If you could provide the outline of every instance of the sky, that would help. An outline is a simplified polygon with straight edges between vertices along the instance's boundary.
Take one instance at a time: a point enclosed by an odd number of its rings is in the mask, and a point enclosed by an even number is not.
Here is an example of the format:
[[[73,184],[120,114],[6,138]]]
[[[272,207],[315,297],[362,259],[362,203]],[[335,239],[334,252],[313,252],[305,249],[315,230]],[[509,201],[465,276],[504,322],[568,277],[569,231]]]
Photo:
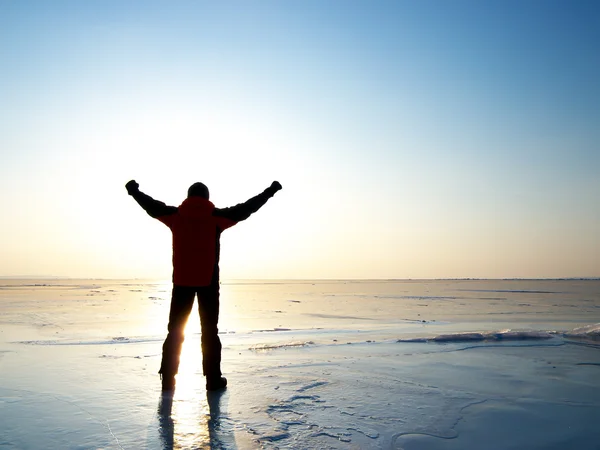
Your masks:
[[[234,1],[0,0],[0,276],[54,276],[96,278],[171,278],[171,238],[169,229],[147,215],[126,192],[124,184],[134,178],[142,191],[170,205],[179,206],[192,182],[204,181],[216,206],[221,208],[243,202],[278,180],[284,188],[256,214],[224,233],[221,239],[221,278],[311,279],[600,277],[600,4],[594,0],[453,0],[376,0]]]

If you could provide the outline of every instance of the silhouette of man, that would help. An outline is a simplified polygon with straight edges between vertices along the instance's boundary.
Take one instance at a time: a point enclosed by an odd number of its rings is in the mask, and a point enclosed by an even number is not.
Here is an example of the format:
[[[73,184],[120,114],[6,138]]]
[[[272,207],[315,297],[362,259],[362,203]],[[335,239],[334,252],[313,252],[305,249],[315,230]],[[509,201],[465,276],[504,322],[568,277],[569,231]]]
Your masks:
[[[179,207],[169,206],[162,202],[156,200],[139,190],[139,185],[134,179],[125,185],[127,191],[150,216],[159,220],[171,229],[173,240],[173,285],[168,327],[168,334],[163,345],[162,360],[160,370],[163,390],[173,390],[175,386],[175,376],[178,371],[181,348],[184,340],[184,328],[192,308],[195,296],[197,296],[201,326],[201,342],[203,358],[202,364],[205,377],[207,390],[216,390],[224,388],[227,384],[226,378],[222,376],[220,365],[222,348],[218,333],[219,297],[219,268],[220,236],[223,231],[244,220],[257,211],[282,187],[280,183],[275,181],[261,193],[245,202],[229,208],[217,208],[209,200],[209,189],[201,182],[193,183],[188,190],[188,196]]]

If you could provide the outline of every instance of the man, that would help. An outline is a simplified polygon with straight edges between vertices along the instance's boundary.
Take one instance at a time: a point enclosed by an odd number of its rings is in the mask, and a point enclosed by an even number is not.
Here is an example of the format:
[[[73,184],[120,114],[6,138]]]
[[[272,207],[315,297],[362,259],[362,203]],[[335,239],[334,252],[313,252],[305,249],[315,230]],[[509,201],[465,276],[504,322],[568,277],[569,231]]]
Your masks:
[[[184,338],[184,328],[192,308],[195,296],[197,295],[201,325],[201,340],[203,359],[203,372],[206,378],[206,390],[216,390],[225,388],[227,381],[222,375],[220,366],[222,346],[218,334],[219,294],[219,271],[220,235],[226,229],[246,219],[264,205],[282,186],[276,180],[260,194],[243,203],[227,208],[216,208],[209,200],[209,189],[202,183],[194,183],[188,190],[188,196],[179,207],[169,206],[141,192],[138,184],[134,179],[125,184],[127,191],[150,216],[159,220],[171,229],[173,240],[173,286],[168,327],[168,334],[164,342],[160,372],[163,391],[173,390],[175,386],[175,376],[178,371],[180,354]]]

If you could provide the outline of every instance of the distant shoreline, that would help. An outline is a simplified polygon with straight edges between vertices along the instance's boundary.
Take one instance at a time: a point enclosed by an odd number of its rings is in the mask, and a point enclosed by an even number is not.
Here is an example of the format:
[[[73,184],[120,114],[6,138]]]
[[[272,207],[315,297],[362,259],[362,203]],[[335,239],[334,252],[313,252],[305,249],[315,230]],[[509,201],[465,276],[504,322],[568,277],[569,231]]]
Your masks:
[[[222,283],[251,282],[277,283],[286,282],[296,282],[300,283],[305,282],[404,282],[415,281],[419,282],[432,281],[600,281],[600,276],[596,277],[567,277],[535,278],[472,278],[468,277],[450,278],[263,278],[241,278],[221,279]],[[105,278],[83,277],[49,276],[0,276],[0,280],[50,280],[54,281],[63,280],[84,280],[107,281],[162,281],[171,283],[171,280],[158,278]]]

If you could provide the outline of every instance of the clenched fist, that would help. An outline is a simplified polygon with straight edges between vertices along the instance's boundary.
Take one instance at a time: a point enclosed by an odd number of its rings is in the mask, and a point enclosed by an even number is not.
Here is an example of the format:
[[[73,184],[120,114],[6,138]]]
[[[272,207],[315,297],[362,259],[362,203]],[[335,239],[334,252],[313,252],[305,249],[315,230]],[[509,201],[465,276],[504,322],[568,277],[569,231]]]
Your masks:
[[[134,180],[130,180],[125,186],[129,195],[131,195],[139,191],[139,184]]]

